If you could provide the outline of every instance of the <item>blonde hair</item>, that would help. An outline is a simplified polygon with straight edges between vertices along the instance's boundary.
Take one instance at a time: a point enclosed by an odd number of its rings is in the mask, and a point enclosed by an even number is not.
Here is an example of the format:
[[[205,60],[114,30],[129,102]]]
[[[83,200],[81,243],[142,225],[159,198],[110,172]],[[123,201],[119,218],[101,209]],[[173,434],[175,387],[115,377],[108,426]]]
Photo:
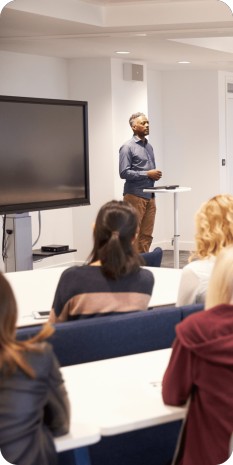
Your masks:
[[[233,244],[233,196],[226,194],[224,195],[218,195],[212,198],[208,201],[202,204],[200,208],[197,212],[195,218],[196,229],[195,240],[196,245],[195,250],[190,257],[189,261],[196,258],[203,259],[212,256],[217,256],[223,247]]]
[[[216,259],[214,267],[212,272],[210,278],[207,291],[205,304],[205,308],[211,308],[217,305],[222,304],[228,304],[232,301],[233,295],[233,245],[223,248]]]

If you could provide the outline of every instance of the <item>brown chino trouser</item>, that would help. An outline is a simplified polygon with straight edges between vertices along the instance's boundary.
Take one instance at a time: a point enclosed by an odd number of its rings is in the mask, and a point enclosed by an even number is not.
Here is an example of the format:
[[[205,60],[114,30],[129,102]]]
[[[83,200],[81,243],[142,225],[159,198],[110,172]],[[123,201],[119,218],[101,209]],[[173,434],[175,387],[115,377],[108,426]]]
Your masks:
[[[150,199],[143,198],[130,194],[124,194],[124,200],[128,202],[134,206],[137,211],[139,219],[139,232],[135,244],[139,253],[148,252],[153,239],[152,233],[153,235],[154,224],[156,212],[156,205],[154,196]]]

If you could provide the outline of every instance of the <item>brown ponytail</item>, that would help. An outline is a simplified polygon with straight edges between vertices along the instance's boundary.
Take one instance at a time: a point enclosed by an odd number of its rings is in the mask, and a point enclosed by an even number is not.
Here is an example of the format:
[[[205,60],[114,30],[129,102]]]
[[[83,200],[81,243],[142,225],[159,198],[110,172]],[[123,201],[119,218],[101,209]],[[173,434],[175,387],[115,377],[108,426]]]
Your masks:
[[[102,270],[105,275],[113,279],[116,279],[122,276],[139,270],[142,260],[140,256],[137,252],[134,246],[134,239],[136,235],[138,227],[138,219],[136,211],[134,207],[125,201],[117,201],[113,200],[102,206],[97,216],[93,235],[94,239],[94,246],[87,263],[91,263],[100,260],[102,266]]]

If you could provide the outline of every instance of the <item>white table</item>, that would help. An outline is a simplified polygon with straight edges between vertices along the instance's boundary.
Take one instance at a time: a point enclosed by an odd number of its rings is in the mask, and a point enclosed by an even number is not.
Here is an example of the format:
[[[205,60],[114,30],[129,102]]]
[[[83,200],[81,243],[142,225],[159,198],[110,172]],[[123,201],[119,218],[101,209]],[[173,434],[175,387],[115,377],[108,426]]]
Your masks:
[[[16,297],[18,308],[18,320],[17,325],[19,326],[36,325],[47,321],[47,319],[36,320],[32,315],[33,311],[43,311],[50,310],[52,305],[56,288],[61,274],[67,267],[55,267],[46,269],[32,270],[6,273],[5,277],[10,283]]]
[[[60,437],[54,439],[55,446],[57,453],[62,452],[70,450],[74,450],[74,463],[77,465],[91,465],[91,461],[89,455],[88,446],[99,442],[101,438],[100,431],[99,427],[90,423],[71,423],[69,433]],[[0,460],[0,465],[1,465],[1,458]]]
[[[174,234],[172,240],[172,241],[174,248],[174,268],[179,268],[179,244],[178,239],[179,241],[178,224],[178,194],[180,193],[187,192],[191,190],[191,187],[178,187],[174,189],[160,189],[156,188],[146,189],[142,190],[145,192],[152,192],[156,194],[159,193],[170,193],[174,194]]]
[[[89,455],[88,446],[99,442],[101,438],[100,431],[99,427],[90,423],[86,424],[81,422],[73,423],[71,421],[70,429],[69,433],[60,437],[54,439],[55,448],[58,453],[70,450],[74,450],[74,463],[77,465],[91,465],[91,461]],[[0,464],[1,465],[1,459]]]
[[[99,427],[90,423],[86,424],[79,421],[76,423],[71,423],[69,433],[54,439],[56,451],[59,452],[82,447],[85,447],[98,442],[101,438],[100,431]]]
[[[159,306],[164,306],[175,305],[177,300],[179,285],[182,273],[182,269],[170,268],[144,267],[150,270],[154,274],[155,282],[149,304],[149,308]]]
[[[34,319],[32,312],[40,310],[50,310],[52,305],[56,288],[61,274],[67,267],[58,267],[46,269],[32,270],[17,272],[6,273],[5,276],[11,285],[17,301],[18,309],[18,318],[17,327],[40,324],[43,323],[48,319]],[[151,270],[155,278],[155,283],[152,295],[148,307],[172,305],[176,303],[182,270],[170,268],[144,267]]]
[[[77,420],[97,425],[102,436],[109,436],[140,429],[185,418],[186,407],[176,407],[168,406],[163,403],[161,392],[161,381],[170,357],[171,349],[161,350],[106,360],[65,367],[61,369],[71,403],[71,416],[73,423]]]

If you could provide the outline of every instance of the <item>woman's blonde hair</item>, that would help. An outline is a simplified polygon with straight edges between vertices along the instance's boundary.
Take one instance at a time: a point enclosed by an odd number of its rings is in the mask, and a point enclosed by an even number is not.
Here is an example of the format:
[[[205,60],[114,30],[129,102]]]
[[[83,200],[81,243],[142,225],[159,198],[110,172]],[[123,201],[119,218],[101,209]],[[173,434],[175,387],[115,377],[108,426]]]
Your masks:
[[[35,374],[33,369],[27,362],[24,356],[25,351],[38,351],[39,347],[34,343],[39,342],[52,335],[54,331],[53,327],[48,322],[38,334],[29,340],[23,341],[16,341],[16,331],[17,309],[16,301],[11,287],[9,283],[2,273],[0,273],[0,370],[7,375],[10,374],[18,367],[28,375],[29,377],[34,378]]]
[[[197,212],[195,218],[196,229],[195,240],[196,245],[195,250],[191,256],[190,261],[193,259],[201,259],[213,256],[217,256],[223,247],[233,244],[233,196],[227,194],[225,195],[218,195],[212,198],[208,201],[202,204],[200,208]]]
[[[227,303],[225,304],[231,303],[233,296],[233,245],[223,248],[216,259],[214,267],[212,272],[210,278],[207,291],[205,304],[205,308],[211,308],[217,305]]]

